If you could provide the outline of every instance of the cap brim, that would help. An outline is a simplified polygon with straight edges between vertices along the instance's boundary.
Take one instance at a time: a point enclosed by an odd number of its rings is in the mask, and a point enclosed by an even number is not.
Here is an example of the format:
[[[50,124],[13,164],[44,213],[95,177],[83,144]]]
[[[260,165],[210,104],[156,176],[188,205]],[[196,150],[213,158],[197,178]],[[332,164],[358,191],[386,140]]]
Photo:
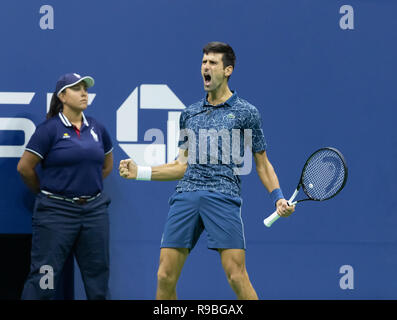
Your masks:
[[[87,76],[83,77],[80,81],[84,81],[87,85],[87,89],[88,88],[93,87],[95,82],[93,78],[89,76]]]
[[[86,83],[88,89],[89,88],[93,86],[95,82],[93,78],[90,76],[84,76],[77,81],[71,84],[69,84],[63,87],[57,92],[57,96],[59,96],[59,93],[66,89],[67,88],[71,87],[83,81]]]

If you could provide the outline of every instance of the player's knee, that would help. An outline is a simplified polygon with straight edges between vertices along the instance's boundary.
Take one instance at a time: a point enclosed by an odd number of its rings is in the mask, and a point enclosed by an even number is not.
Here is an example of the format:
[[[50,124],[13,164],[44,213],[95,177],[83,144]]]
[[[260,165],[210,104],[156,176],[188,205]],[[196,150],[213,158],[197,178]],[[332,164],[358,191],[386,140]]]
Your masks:
[[[228,272],[227,273],[227,279],[229,283],[232,287],[240,286],[243,283],[248,279],[248,276],[246,270],[240,268],[238,269],[234,269]]]
[[[177,277],[173,274],[172,273],[167,271],[168,270],[159,269],[157,276],[158,283],[160,286],[171,287],[175,286],[177,281]]]

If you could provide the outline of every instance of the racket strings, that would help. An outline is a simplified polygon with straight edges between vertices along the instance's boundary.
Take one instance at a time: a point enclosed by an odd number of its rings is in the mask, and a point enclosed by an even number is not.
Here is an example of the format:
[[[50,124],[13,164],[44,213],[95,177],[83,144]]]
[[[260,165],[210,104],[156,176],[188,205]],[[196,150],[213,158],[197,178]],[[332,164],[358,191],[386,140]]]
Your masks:
[[[302,183],[305,193],[311,198],[317,200],[325,200],[335,195],[343,187],[346,174],[345,164],[337,152],[329,149],[323,149],[312,155],[306,164],[302,177]]]

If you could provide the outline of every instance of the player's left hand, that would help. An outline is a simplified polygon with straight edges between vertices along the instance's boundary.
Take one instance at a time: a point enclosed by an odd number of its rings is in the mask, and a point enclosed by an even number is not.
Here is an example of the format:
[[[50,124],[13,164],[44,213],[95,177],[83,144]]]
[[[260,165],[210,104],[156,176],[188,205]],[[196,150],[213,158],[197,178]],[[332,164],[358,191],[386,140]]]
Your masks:
[[[276,204],[277,209],[277,213],[282,217],[287,217],[291,215],[295,210],[295,205],[291,206],[289,206],[287,200],[283,199],[279,199]]]

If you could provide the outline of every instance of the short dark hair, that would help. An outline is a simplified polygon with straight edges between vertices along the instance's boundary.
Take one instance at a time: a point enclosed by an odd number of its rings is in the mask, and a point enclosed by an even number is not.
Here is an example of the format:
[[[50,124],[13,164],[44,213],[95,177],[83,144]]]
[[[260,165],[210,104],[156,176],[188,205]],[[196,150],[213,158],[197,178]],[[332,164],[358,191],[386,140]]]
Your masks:
[[[224,68],[231,65],[234,70],[236,58],[235,54],[231,46],[225,43],[221,42],[215,42],[217,41],[213,42],[210,42],[204,46],[203,51],[204,54],[213,53],[223,53],[222,60]]]

